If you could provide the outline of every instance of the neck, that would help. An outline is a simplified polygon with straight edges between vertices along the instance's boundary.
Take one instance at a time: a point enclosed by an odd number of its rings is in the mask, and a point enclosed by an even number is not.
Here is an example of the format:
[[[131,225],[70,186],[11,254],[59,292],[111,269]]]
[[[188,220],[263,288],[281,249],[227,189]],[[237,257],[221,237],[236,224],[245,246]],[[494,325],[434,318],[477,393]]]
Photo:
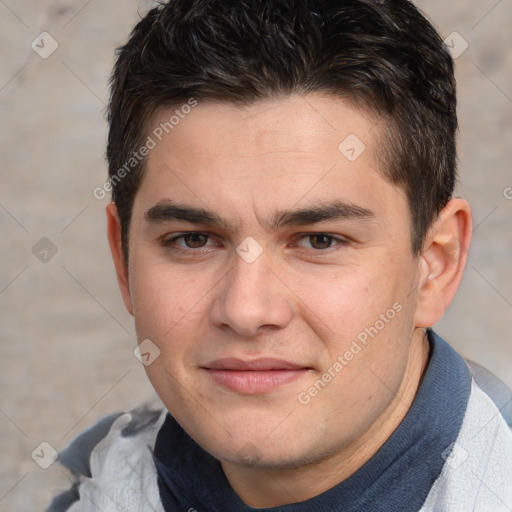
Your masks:
[[[398,393],[388,407],[366,432],[347,446],[325,458],[314,463],[291,469],[284,469],[248,467],[226,462],[220,463],[232,488],[247,505],[256,508],[269,508],[308,500],[328,490],[349,477],[370,460],[392,434],[403,420],[412,405],[428,363],[429,353],[429,343],[423,329],[416,329],[411,346],[409,361]]]

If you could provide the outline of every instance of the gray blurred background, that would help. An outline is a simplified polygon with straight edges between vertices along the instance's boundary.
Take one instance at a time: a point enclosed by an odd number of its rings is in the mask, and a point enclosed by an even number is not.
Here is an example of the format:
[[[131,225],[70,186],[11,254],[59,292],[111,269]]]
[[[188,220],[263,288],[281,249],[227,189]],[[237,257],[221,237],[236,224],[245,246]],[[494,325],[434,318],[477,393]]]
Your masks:
[[[150,7],[151,1],[121,0],[0,0],[0,283],[0,512],[42,510],[57,491],[69,484],[58,464],[42,469],[52,451],[42,441],[59,450],[82,430],[108,412],[129,409],[155,395],[132,351],[136,343],[131,317],[125,312],[118,290],[106,240],[104,209],[108,200],[95,200],[91,191],[104,183],[107,168],[103,159],[107,129],[103,113],[107,98],[107,81],[113,62],[113,50],[125,41],[138,16]],[[509,336],[512,328],[512,148],[512,0],[451,1],[423,0],[415,2],[429,17],[458,56],[456,62],[459,93],[460,140],[459,149],[461,180],[458,192],[470,201],[474,214],[474,240],[464,281],[454,303],[436,329],[461,353],[487,367],[512,386],[512,349]]]

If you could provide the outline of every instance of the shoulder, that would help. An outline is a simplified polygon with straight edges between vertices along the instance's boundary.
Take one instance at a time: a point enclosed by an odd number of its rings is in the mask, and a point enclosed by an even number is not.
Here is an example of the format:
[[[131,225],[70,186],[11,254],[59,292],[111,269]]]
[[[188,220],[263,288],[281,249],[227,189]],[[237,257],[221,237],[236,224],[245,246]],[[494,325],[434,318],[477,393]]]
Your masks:
[[[509,427],[512,427],[512,392],[504,382],[491,372],[484,367],[470,360],[466,359],[466,363],[467,363],[474,380],[480,389],[481,389],[490,397],[497,407],[507,423]]]
[[[152,458],[156,436],[168,413],[160,403],[145,403],[129,412],[110,414],[79,435],[64,449],[58,453],[58,461],[71,472],[72,483],[70,488],[53,499],[46,512],[82,512],[99,508],[105,512],[121,508],[126,511],[143,509],[160,510],[160,505],[155,469]]]
[[[473,379],[470,396],[460,432],[455,443],[446,448],[442,455],[446,462],[440,475],[434,484],[421,512],[430,512],[441,509],[445,512],[465,512],[469,510],[492,510],[496,512],[505,512],[512,509],[512,432],[497,406],[487,393]]]

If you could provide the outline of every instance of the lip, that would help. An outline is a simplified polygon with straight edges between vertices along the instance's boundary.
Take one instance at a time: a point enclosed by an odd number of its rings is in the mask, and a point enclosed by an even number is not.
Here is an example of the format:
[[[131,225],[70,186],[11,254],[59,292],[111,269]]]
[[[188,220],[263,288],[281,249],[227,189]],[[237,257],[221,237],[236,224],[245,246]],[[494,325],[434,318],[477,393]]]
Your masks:
[[[295,370],[304,369],[304,366],[280,359],[274,358],[259,358],[251,360],[243,360],[236,358],[224,358],[212,362],[206,365],[207,369],[215,370],[250,371],[266,371],[289,370]]]
[[[235,392],[245,394],[262,394],[270,392],[301,377],[311,369],[285,360],[270,358],[261,358],[250,360],[244,360],[233,358],[224,358],[212,362],[203,367],[214,382],[222,387]]]

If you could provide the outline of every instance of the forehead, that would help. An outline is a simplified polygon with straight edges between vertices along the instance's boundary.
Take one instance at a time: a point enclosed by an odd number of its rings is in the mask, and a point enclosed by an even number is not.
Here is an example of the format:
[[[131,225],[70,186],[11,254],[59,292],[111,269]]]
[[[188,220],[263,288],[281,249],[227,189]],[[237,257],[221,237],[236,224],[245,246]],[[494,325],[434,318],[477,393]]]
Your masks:
[[[338,145],[346,136],[351,134],[366,142],[368,151],[366,156],[371,155],[380,127],[379,120],[367,112],[354,107],[346,101],[330,95],[313,94],[305,96],[294,95],[259,101],[246,106],[238,106],[223,102],[208,102],[198,103],[194,108],[189,108],[186,103],[171,109],[159,109],[153,117],[150,124],[150,132],[159,139],[173,139],[174,150],[191,149],[189,144],[194,144],[193,150],[196,157],[209,157],[212,149],[219,156],[232,158],[243,157],[258,157],[263,153],[294,152],[304,154],[321,151],[337,158],[340,154]]]
[[[242,107],[226,103],[205,102],[191,108],[160,109],[153,118],[148,131],[155,144],[148,156],[145,175],[137,197],[147,205],[168,198],[184,200],[188,203],[199,203],[232,216],[256,215],[262,218],[271,210],[276,211],[311,202],[342,200],[367,208],[387,209],[399,200],[405,201],[402,190],[383,179],[379,159],[379,136],[382,126],[378,120],[339,98],[315,94],[307,96],[293,96],[263,101]]]

